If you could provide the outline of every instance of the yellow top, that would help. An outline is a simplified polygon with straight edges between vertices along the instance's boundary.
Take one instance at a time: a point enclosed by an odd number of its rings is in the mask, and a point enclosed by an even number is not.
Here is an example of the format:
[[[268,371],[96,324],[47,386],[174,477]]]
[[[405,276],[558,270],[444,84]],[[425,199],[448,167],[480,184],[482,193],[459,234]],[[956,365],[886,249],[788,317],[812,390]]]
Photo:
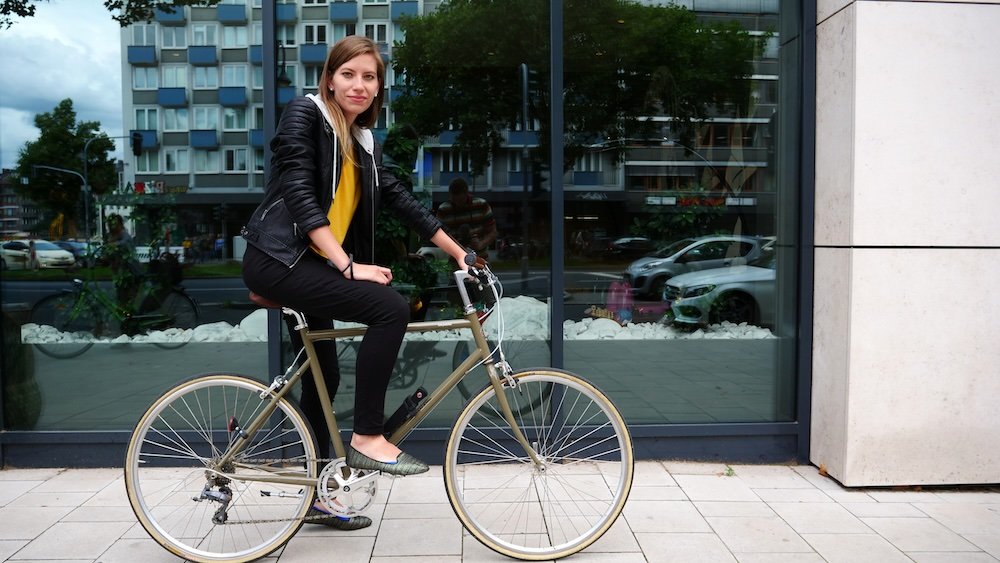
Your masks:
[[[346,161],[342,168],[340,177],[333,201],[327,212],[327,217],[330,222],[329,228],[338,242],[343,244],[353,216],[359,204],[361,195],[357,180],[357,171],[355,166]],[[312,243],[311,248],[323,257],[330,258]]]

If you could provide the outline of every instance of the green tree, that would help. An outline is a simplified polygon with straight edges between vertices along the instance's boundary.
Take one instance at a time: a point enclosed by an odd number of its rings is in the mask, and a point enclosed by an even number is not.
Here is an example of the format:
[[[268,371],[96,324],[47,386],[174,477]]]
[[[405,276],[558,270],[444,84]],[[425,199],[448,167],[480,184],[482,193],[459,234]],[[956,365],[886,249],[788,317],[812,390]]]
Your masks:
[[[141,21],[151,21],[156,10],[173,13],[174,9],[185,6],[214,6],[221,0],[105,0],[104,5],[112,14],[112,18],[123,27]],[[14,23],[14,17],[34,17],[38,3],[49,0],[0,0],[0,26],[8,28]]]
[[[92,139],[87,151],[87,177],[94,195],[101,195],[114,189],[117,179],[114,163],[108,154],[115,148],[112,140],[104,133],[99,131],[100,123],[96,121],[78,121],[71,99],[64,99],[50,112],[35,115],[34,124],[41,131],[37,140],[28,142],[20,149],[16,170],[18,175],[29,180],[28,184],[19,184],[15,187],[20,193],[49,211],[51,215],[42,219],[48,221],[63,213],[66,231],[75,235],[84,209],[82,194],[83,187],[79,177],[73,174],[32,167],[41,165],[75,171],[83,174],[83,150],[88,140]]]
[[[752,36],[735,23],[704,23],[691,11],[675,5],[644,5],[624,0],[566,0],[564,39],[564,74],[565,170],[594,143],[604,143],[614,151],[626,137],[662,136],[659,125],[642,119],[653,114],[673,117],[671,136],[690,145],[698,122],[713,114],[748,114],[752,63],[762,50],[764,38]],[[452,0],[424,17],[406,19],[402,25],[407,41],[394,45],[393,66],[403,78],[403,95],[394,102],[393,112],[428,136],[450,129],[457,131],[456,148],[469,152],[473,174],[480,174],[503,142],[503,133],[518,123],[523,102],[518,66],[526,62],[538,78],[530,94],[531,118],[540,120],[540,149],[533,158],[547,154],[551,139],[548,124],[549,26],[548,3],[531,0]]]

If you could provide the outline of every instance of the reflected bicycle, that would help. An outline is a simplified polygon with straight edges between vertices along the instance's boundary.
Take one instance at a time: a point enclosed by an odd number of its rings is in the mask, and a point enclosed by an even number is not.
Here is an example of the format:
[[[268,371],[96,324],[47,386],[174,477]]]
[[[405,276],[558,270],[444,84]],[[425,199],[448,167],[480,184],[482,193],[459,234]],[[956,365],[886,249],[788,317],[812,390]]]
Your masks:
[[[362,335],[366,328],[310,330],[300,312],[282,309],[293,317],[304,344],[305,363],[295,362],[268,384],[238,374],[216,373],[196,376],[168,390],[143,413],[128,443],[123,473],[129,502],[142,526],[160,545],[176,555],[192,561],[244,562],[264,557],[289,541],[305,520],[314,502],[318,501],[334,514],[351,517],[370,507],[376,496],[380,473],[354,469],[345,464],[345,449],[332,408],[324,411],[336,458],[319,460],[313,430],[288,395],[310,368],[320,397],[330,403],[313,343],[319,340]],[[577,553],[601,537],[620,515],[632,485],[634,461],[631,437],[618,409],[598,388],[572,372],[549,367],[513,371],[504,358],[502,331],[492,349],[482,329],[483,318],[495,310],[502,327],[499,279],[487,268],[455,271],[464,307],[462,319],[409,323],[409,333],[471,328],[472,340],[469,356],[431,392],[407,410],[398,427],[385,429],[388,440],[398,445],[476,367],[484,364],[489,381],[462,407],[445,443],[443,478],[448,499],[461,523],[475,538],[498,553],[524,560],[551,560]],[[471,275],[480,290],[492,292],[495,304],[480,317],[462,282]]]

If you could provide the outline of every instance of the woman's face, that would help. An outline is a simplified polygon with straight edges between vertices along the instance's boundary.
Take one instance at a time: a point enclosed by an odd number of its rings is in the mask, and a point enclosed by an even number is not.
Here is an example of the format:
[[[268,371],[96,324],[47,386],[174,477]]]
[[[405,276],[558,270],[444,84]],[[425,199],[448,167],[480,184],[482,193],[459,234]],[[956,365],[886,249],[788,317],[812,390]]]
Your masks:
[[[380,88],[378,77],[376,60],[372,54],[362,54],[348,61],[336,69],[329,81],[328,87],[333,90],[335,102],[339,105],[349,123],[353,123],[356,117],[370,107]]]

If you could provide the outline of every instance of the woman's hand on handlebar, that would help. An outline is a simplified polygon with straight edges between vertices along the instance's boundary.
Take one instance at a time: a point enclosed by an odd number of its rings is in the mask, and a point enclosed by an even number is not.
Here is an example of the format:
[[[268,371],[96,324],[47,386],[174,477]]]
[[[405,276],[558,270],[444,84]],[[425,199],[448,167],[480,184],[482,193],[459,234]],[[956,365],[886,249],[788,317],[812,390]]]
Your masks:
[[[372,264],[363,264],[355,263],[343,274],[350,279],[368,281],[374,282],[382,285],[386,285],[392,281],[393,277],[391,269],[385,267]]]

